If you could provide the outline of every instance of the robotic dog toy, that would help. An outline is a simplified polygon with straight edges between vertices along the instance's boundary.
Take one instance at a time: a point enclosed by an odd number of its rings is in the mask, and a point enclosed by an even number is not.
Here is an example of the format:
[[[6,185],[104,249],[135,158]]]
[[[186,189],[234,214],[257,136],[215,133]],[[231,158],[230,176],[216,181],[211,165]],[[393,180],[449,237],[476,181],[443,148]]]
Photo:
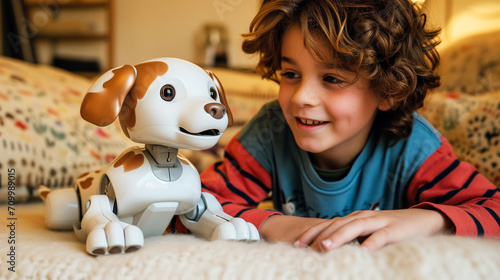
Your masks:
[[[100,255],[132,252],[144,247],[144,237],[162,235],[175,215],[179,216],[183,225],[196,235],[211,240],[218,239],[248,241],[259,241],[259,234],[254,225],[239,218],[234,218],[224,213],[221,206],[212,194],[201,192],[201,184],[198,172],[188,160],[177,152],[179,148],[198,150],[210,148],[215,145],[227,127],[231,125],[232,119],[222,86],[214,74],[186,61],[172,58],[158,58],[136,65],[126,65],[107,71],[91,86],[81,105],[81,115],[87,121],[98,126],[108,126],[118,117],[123,131],[132,141],[145,144],[145,147],[132,147],[127,149],[104,169],[83,174],[76,180],[75,188],[61,189],[50,192],[45,198],[46,224],[51,229],[74,229],[79,240],[86,243],[86,249],[89,254]]]

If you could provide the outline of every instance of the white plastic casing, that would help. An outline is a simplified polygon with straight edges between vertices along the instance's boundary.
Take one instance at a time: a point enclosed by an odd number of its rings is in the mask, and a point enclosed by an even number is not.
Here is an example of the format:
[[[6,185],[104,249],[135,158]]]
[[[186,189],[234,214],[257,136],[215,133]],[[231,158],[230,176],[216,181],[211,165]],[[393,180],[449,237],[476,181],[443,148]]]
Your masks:
[[[179,159],[183,172],[180,178],[171,182],[161,180],[152,173],[152,168],[150,163],[143,154],[144,149],[137,147],[131,147],[123,152],[109,167],[105,172],[114,186],[114,195],[119,202],[118,217],[125,218],[137,214],[147,208],[151,203],[160,202],[179,202],[176,214],[183,214],[192,210],[197,204],[200,198],[201,192],[201,184],[198,172],[189,162],[179,155]],[[123,166],[115,166],[117,161],[125,154],[133,152],[136,158],[143,158],[144,162],[139,168],[125,172]]]
[[[45,219],[47,227],[51,229],[58,230],[69,230],[73,229],[73,225],[75,222],[79,222],[80,215],[78,201],[77,196],[75,190],[71,188],[65,189],[60,189],[53,191],[49,193],[45,200]]]

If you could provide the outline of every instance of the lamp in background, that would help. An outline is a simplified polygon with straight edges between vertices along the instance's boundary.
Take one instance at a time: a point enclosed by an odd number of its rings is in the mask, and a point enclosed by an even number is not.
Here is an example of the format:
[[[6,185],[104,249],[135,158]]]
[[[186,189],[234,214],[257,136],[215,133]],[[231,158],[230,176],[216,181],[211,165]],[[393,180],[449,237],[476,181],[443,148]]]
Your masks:
[[[412,0],[412,2],[420,6],[422,6],[424,4],[425,0]]]

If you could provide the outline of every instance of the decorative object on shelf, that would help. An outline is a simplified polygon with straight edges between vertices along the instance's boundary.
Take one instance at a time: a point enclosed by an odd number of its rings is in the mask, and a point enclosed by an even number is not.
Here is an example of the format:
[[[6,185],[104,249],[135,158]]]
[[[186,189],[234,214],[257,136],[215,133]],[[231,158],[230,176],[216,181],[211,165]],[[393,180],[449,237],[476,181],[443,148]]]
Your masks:
[[[228,67],[228,57],[227,50],[228,38],[227,31],[224,25],[218,24],[207,24],[203,27],[204,41],[204,50],[205,56],[204,65],[210,67]]]

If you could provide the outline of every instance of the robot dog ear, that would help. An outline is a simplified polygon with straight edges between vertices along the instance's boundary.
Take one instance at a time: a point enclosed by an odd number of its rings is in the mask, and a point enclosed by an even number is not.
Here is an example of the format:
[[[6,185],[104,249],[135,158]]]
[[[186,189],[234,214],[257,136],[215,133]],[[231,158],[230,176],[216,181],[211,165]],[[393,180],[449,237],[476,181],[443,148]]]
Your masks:
[[[110,124],[116,119],[119,114],[125,99],[130,90],[134,86],[137,74],[135,67],[128,65],[124,65],[108,71],[98,78],[90,88],[83,100],[80,111],[82,118],[91,123],[98,126],[106,126]]]
[[[220,81],[216,75],[211,71],[209,70],[205,70],[210,77],[214,82],[220,95],[221,102],[226,108],[226,112],[228,116],[228,127],[231,127],[233,124],[233,118],[231,110],[226,97],[225,92]]]

